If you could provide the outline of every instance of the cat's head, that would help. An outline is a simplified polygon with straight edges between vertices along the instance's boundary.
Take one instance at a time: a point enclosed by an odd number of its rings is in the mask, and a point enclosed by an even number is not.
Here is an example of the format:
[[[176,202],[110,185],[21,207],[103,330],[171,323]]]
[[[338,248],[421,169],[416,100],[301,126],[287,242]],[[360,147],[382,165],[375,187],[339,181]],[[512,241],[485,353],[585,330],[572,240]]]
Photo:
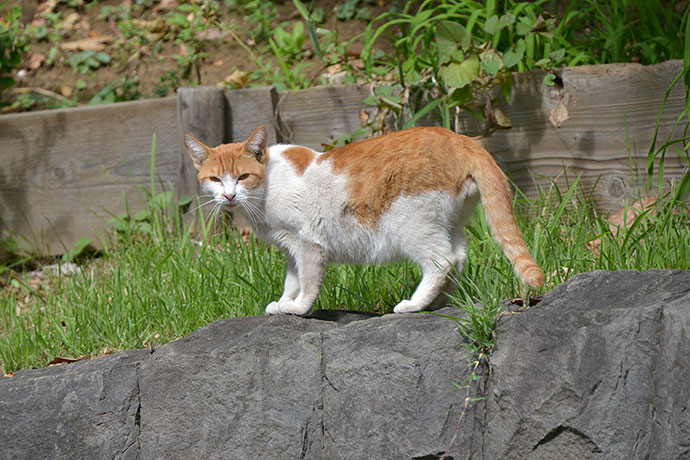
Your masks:
[[[263,188],[267,156],[267,142],[268,134],[265,126],[261,125],[253,132],[245,142],[237,143],[223,144],[213,148],[207,146],[189,134],[184,135],[184,143],[198,173],[198,178],[204,192],[211,194],[215,203],[230,207],[240,205],[246,208],[252,199],[260,198],[263,193]]]

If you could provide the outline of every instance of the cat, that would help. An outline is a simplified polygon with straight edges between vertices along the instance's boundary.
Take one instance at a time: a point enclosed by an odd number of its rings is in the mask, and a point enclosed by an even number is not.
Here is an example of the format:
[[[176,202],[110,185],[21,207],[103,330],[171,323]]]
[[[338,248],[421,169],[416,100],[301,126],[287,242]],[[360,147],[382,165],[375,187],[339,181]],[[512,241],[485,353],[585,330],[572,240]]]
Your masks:
[[[401,300],[394,308],[394,313],[417,312],[439,305],[455,287],[449,276],[455,268],[460,273],[466,260],[465,225],[480,201],[493,236],[503,250],[521,281],[536,290],[543,285],[543,273],[530,254],[518,228],[512,207],[511,191],[505,175],[478,141],[443,128],[421,127],[394,132],[354,143],[323,153],[301,146],[280,144],[267,147],[268,130],[262,124],[244,142],[224,144],[211,148],[189,135],[184,135],[184,143],[198,173],[198,179],[204,191],[211,194],[215,203],[244,215],[259,238],[277,246],[288,261],[282,297],[266,306],[266,313],[304,315],[311,309],[319,293],[328,262],[380,264],[404,258],[411,259],[420,265],[423,277],[410,299]]]

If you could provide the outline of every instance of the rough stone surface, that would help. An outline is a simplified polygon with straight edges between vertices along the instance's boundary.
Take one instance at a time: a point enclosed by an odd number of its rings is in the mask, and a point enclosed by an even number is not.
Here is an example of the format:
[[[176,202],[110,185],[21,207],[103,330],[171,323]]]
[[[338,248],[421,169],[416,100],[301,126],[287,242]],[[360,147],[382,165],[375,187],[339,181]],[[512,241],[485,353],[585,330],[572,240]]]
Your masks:
[[[469,378],[468,355],[453,321],[427,314],[373,316],[348,312],[317,312],[310,318],[286,317],[252,317],[217,321],[184,338],[154,350],[136,350],[72,364],[18,372],[14,378],[0,378],[0,459],[60,459],[89,458],[139,459],[438,459],[451,444],[466,395],[464,388]],[[489,368],[482,369],[482,380],[472,383],[487,399],[469,405],[448,459],[690,459],[690,271],[655,270],[647,272],[596,272],[579,275],[547,294],[538,306],[501,316],[498,341]]]
[[[239,318],[215,322],[182,339],[155,350],[120,353],[109,357],[35,371],[19,371],[14,378],[0,380],[0,429],[0,458],[25,459],[119,458],[126,459],[303,459],[436,458],[450,446],[465,393],[455,389],[454,382],[463,384],[469,371],[467,355],[454,322],[434,315],[391,315],[382,317],[346,312],[315,312],[318,319],[280,316]],[[470,458],[470,429],[452,444],[451,454],[455,459]],[[11,450],[5,450],[5,440],[15,438]],[[475,416],[471,409],[466,416],[470,427]]]
[[[138,458],[137,443],[139,435],[139,401],[137,385],[137,365],[147,357],[149,352],[142,350],[124,352],[102,358],[36,370],[20,371],[14,378],[0,378],[0,459],[94,459],[103,458],[129,460]]]
[[[492,376],[488,383],[486,408],[487,422],[483,445],[485,458],[538,459],[673,459],[690,458],[690,413],[690,368],[687,356],[690,351],[690,271],[653,270],[643,273],[628,271],[587,273],[577,276],[550,292],[538,306],[516,315],[505,315],[499,323],[500,334],[492,360]]]

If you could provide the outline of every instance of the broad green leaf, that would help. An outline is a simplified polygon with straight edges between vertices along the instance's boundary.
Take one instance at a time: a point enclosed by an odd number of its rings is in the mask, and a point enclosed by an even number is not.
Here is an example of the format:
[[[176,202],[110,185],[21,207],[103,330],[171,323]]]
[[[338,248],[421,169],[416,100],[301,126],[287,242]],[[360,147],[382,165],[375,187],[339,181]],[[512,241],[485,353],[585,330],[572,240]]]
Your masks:
[[[447,62],[455,50],[469,47],[471,40],[470,36],[464,26],[455,22],[449,21],[441,21],[437,26],[436,31],[437,35],[436,36],[437,46],[441,62]]]
[[[420,73],[414,70],[413,70],[406,73],[405,78],[407,84],[412,85],[416,85],[420,83],[422,79],[422,77]]]
[[[526,45],[525,44],[525,40],[521,39],[517,41],[516,45],[503,54],[503,62],[506,68],[510,68],[518,64],[523,59]]]
[[[566,50],[563,48],[550,52],[549,57],[555,62],[557,62],[563,59],[565,55]]]
[[[500,21],[498,16],[494,15],[487,19],[484,25],[484,28],[487,34],[493,35],[495,33],[506,25]]]
[[[494,61],[491,61],[487,62],[481,62],[481,68],[486,72],[493,76],[496,76],[500,70],[500,65],[498,62]]]
[[[479,57],[484,67],[488,72],[495,76],[502,67],[503,69],[503,63],[502,56],[500,52],[492,48],[488,48],[480,53]]]
[[[465,60],[465,54],[462,50],[458,49],[456,49],[451,55],[452,60],[457,62],[461,62]]]
[[[389,96],[393,94],[393,87],[391,86],[379,86],[374,89],[374,94],[375,94],[379,96]]]
[[[516,26],[516,33],[521,36],[525,36],[529,34],[534,26],[534,23],[529,17],[521,16]]]
[[[365,97],[362,101],[364,104],[372,106],[378,106],[378,99],[374,96],[370,96],[372,95]]]
[[[135,221],[144,221],[148,220],[151,216],[151,214],[149,210],[140,210],[133,216]]]
[[[500,22],[507,26],[511,25],[515,23],[515,17],[514,15],[510,13],[506,13],[500,18]]]
[[[472,96],[471,89],[469,85],[463,86],[465,87],[455,89],[451,94],[450,101],[451,99],[451,106],[460,106],[471,100]]]
[[[293,0],[293,5],[294,3],[295,7],[300,14],[305,20],[309,20],[309,12],[307,8],[302,2],[301,0]]]
[[[463,87],[479,76],[479,58],[473,55],[464,61],[460,63],[453,62],[441,68],[441,75],[447,85],[457,88]]]
[[[91,239],[87,237],[83,237],[75,243],[73,248],[67,251],[62,257],[63,261],[71,261],[83,252],[87,247],[93,243]]]

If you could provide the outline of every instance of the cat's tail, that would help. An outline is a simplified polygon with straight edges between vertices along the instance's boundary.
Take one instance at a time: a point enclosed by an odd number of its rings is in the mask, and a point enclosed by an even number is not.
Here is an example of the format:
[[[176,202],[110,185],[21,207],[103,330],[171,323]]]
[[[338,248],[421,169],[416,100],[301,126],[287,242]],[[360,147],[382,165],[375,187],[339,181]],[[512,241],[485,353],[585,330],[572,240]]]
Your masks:
[[[536,289],[540,288],[544,282],[543,272],[530,254],[523,237],[518,227],[512,205],[512,194],[507,178],[488,152],[476,141],[478,151],[470,174],[479,189],[481,204],[488,224],[494,239],[500,246],[514,268],[515,273],[522,282]]]

